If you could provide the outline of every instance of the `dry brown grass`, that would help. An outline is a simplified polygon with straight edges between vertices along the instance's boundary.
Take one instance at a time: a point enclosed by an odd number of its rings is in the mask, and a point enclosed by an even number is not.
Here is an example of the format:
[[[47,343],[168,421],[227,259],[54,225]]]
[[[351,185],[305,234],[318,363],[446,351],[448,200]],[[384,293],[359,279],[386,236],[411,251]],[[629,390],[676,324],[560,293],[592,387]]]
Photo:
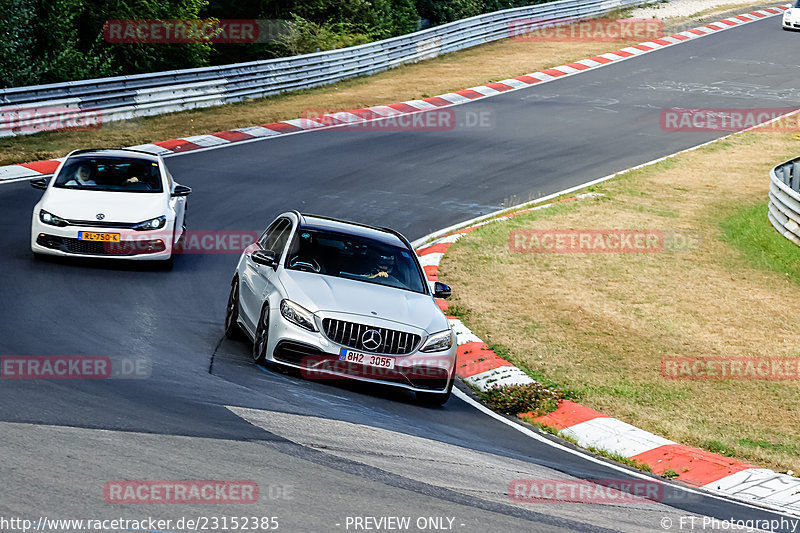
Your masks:
[[[600,187],[606,195],[506,223],[490,224],[451,247],[441,266],[440,276],[454,287],[454,304],[469,311],[469,322],[479,336],[510,350],[511,357],[518,363],[582,392],[584,404],[680,443],[701,446],[715,440],[744,460],[779,469],[800,471],[800,425],[800,383],[753,381],[667,381],[660,376],[660,360],[665,357],[698,356],[799,356],[800,335],[800,287],[784,275],[751,267],[736,249],[720,240],[719,221],[743,206],[766,201],[770,167],[797,154],[800,144],[789,134],[744,134],[612,181]],[[573,229],[630,228],[700,232],[703,241],[697,251],[647,254],[521,254],[508,251],[508,232],[514,227]],[[756,440],[776,445],[756,446]]]

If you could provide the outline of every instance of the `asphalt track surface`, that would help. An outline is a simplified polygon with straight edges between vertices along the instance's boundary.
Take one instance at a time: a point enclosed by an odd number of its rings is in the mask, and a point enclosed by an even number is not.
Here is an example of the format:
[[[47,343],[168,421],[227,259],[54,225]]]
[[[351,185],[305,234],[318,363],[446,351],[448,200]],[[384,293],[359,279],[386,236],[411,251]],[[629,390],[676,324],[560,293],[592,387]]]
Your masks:
[[[513,479],[633,479],[633,475],[532,439],[454,397],[441,409],[415,405],[411,393],[307,380],[254,367],[246,343],[223,340],[221,324],[236,254],[193,254],[179,257],[172,272],[113,265],[34,261],[29,250],[30,212],[40,193],[22,182],[0,186],[0,325],[0,355],[100,355],[149,358],[153,366],[149,379],[60,381],[0,380],[0,517],[81,518],[219,516],[277,516],[282,531],[354,531],[346,517],[410,516],[413,532],[419,517],[452,517],[455,531],[658,531],[665,516],[675,521],[688,514],[730,519],[776,518],[776,513],[676,490],[666,490],[662,503],[514,503],[504,494]],[[290,208],[395,227],[411,239],[507,205],[564,189],[701,143],[723,134],[666,133],[659,126],[660,109],[675,107],[800,107],[799,63],[790,53],[800,36],[780,31],[777,16],[588,72],[454,108],[460,126],[450,131],[317,131],[171,157],[167,162],[177,180],[193,187],[188,218],[190,230],[261,231],[275,215]],[[111,505],[102,498],[105,482],[120,479],[256,480],[262,492],[254,505]],[[471,127],[466,124],[483,112],[493,127]]]

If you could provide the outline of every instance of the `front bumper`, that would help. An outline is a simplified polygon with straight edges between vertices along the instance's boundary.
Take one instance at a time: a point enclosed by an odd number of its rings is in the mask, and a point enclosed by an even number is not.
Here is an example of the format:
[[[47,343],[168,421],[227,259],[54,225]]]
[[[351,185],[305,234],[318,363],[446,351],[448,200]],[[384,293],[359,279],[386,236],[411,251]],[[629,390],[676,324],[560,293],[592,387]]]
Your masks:
[[[416,392],[446,392],[455,373],[456,351],[457,347],[455,343],[446,351],[427,353],[415,351],[407,355],[382,355],[394,359],[395,369],[388,369],[368,366],[339,360],[342,349],[353,349],[333,342],[320,331],[312,332],[290,323],[281,316],[279,309],[274,309],[270,326],[269,342],[267,359],[276,363],[298,369],[305,378],[315,380],[334,379],[348,379],[393,386]]]
[[[37,219],[33,221],[31,235],[31,249],[34,253],[65,257],[74,257],[100,259],[153,260],[167,260],[173,255],[172,230],[167,227],[151,231],[137,231],[129,229],[102,227],[70,226],[62,227],[45,225]],[[119,242],[103,242],[79,240],[79,232],[114,233],[121,235]]]
[[[786,13],[782,19],[782,27],[785,29],[800,30],[800,13],[797,14],[793,13]]]

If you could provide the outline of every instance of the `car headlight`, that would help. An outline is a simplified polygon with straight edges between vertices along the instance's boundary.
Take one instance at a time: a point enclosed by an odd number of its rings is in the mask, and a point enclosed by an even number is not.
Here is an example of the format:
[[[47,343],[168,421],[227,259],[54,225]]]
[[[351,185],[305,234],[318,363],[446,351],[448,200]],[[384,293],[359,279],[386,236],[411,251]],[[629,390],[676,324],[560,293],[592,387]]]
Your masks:
[[[284,299],[281,303],[280,308],[281,313],[284,318],[293,323],[311,331],[317,331],[312,313],[301,306],[289,300]]]
[[[45,224],[50,225],[61,227],[67,226],[68,222],[64,219],[46,211],[47,210],[42,209],[39,214],[39,218],[41,222]]]
[[[422,348],[419,350],[422,352],[433,352],[446,350],[452,347],[453,341],[453,332],[449,329],[429,336]]]
[[[167,221],[166,216],[161,216],[137,224],[132,228],[138,231],[144,231],[160,229],[165,226]]]

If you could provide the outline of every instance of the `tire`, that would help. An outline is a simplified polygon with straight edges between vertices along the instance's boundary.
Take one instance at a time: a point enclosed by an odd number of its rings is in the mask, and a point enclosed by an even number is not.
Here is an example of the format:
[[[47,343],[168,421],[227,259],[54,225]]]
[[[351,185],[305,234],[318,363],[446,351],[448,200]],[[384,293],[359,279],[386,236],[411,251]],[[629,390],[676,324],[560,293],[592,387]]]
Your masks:
[[[239,311],[239,280],[237,276],[233,281],[231,285],[231,289],[228,300],[224,325],[225,336],[229,339],[237,340],[242,338],[242,331],[238,323]]]
[[[259,365],[264,366],[266,362],[266,351],[268,343],[269,323],[269,305],[265,302],[260,316],[256,330],[255,338],[253,344],[253,351],[252,353],[254,362]]]
[[[454,378],[452,378],[448,386],[446,392],[442,393],[416,392],[415,394],[418,403],[429,406],[436,407],[443,406],[450,398],[454,382]]]

